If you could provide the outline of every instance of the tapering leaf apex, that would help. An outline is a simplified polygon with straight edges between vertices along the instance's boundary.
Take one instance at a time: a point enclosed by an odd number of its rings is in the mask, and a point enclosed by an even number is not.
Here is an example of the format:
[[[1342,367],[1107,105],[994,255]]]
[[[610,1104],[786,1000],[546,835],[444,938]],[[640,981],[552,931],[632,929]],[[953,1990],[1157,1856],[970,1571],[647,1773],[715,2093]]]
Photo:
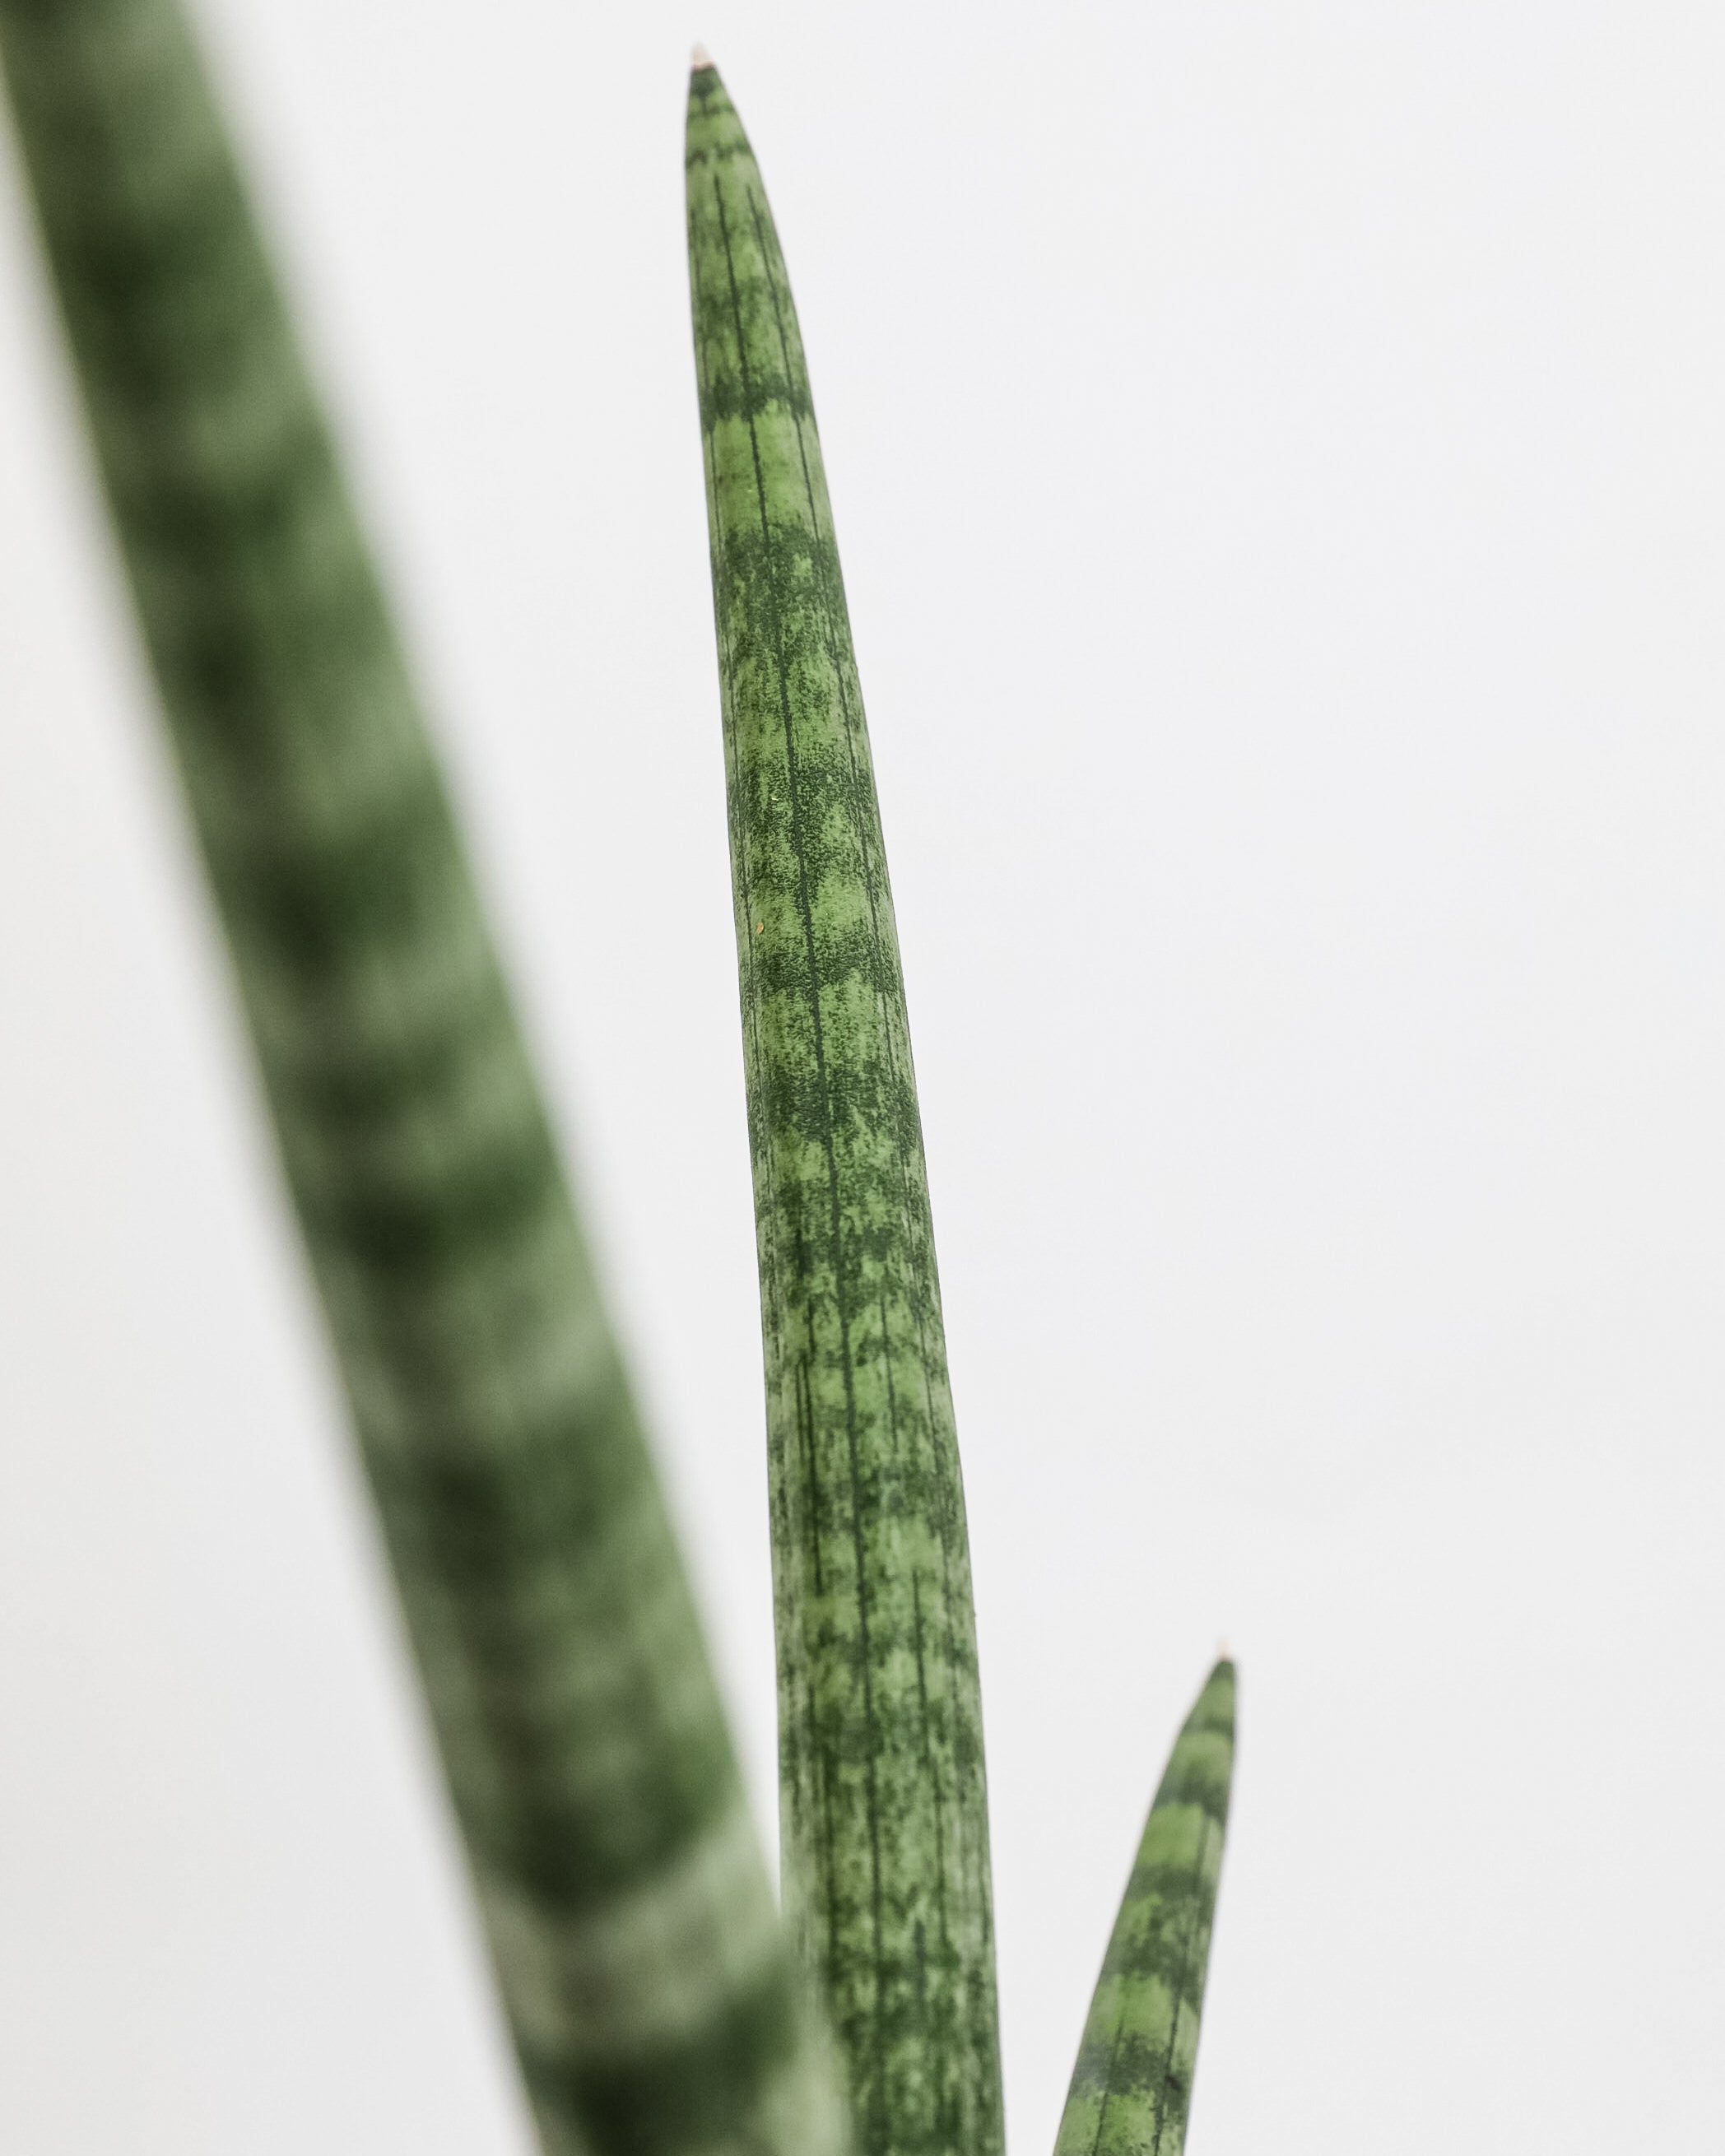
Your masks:
[[[1184,2143],[1232,1777],[1236,1691],[1235,1665],[1225,1656],[1216,1663],[1179,1733],[1152,1807],[1094,1994],[1055,2146],[1055,2156],[1180,2156]]]

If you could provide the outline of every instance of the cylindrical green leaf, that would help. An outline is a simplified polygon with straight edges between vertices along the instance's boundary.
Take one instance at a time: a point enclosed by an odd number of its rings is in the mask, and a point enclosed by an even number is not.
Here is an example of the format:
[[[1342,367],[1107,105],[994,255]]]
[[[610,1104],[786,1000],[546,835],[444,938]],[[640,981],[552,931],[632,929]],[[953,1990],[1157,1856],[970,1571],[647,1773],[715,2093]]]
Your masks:
[[[1219,1661],[1181,1732],[1153,1802],[1091,2004],[1056,2142],[1055,2156],[1180,2156],[1183,2149],[1218,1884],[1227,1824],[1235,1743],[1235,1674],[1231,1661]]]
[[[475,1873],[513,2030],[548,2150],[652,2156],[708,2149],[809,2154],[841,2145],[842,2123],[760,1861],[682,1567],[417,704],[200,64],[176,0],[0,0],[5,69],[100,464],[196,827],[231,947],[285,1164],[327,1312]]]
[[[842,2041],[860,2135],[870,2156],[999,2149],[1001,2114],[983,1739],[964,1512],[901,967],[865,720],[803,350],[783,263],[753,155],[716,70],[701,64],[692,75],[686,143],[690,259],[719,654],[747,1099],[762,1291],[778,1635],[784,1902]]]

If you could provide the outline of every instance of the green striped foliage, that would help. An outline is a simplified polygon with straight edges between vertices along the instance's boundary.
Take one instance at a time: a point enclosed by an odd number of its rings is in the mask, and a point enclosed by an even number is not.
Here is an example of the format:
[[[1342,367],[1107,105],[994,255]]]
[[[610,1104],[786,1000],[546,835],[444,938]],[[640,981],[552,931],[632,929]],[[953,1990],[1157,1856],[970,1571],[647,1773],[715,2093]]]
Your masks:
[[[968,1544],[905,998],[868,741],[803,352],[774,226],[748,142],[716,70],[699,64],[691,81],[686,159],[691,294],[711,534],[765,1361],[778,1671],[784,1903],[841,2041],[860,2140],[872,2156],[999,2150],[1002,2129],[983,1755]]]
[[[1183,2148],[1218,1883],[1227,1823],[1235,1742],[1235,1678],[1232,1661],[1219,1661],[1181,1732],[1153,1802],[1091,2004],[1056,2142],[1055,2156],[1180,2156]]]
[[[0,49],[98,455],[193,818],[229,943],[287,1177],[322,1296],[481,1900],[514,2035],[548,2151],[661,2156],[700,2149],[815,2156],[843,2145],[843,2121],[759,1859],[679,1555],[420,714],[198,56],[174,0],[0,0]]]

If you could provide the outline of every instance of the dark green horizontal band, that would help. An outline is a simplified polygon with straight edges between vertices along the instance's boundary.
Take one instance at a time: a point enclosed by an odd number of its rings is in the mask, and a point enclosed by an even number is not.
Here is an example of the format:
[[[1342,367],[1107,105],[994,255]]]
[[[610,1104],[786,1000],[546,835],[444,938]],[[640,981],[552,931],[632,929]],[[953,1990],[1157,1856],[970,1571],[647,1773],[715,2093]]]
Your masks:
[[[778,1969],[693,2034],[651,2051],[603,2064],[523,2055],[527,2087],[537,2101],[562,2097],[588,2123],[596,2145],[608,2156],[665,2156],[729,2143],[743,2150],[753,2144],[762,2096],[793,2059],[798,2042],[798,2019],[794,1979],[785,1969]]]

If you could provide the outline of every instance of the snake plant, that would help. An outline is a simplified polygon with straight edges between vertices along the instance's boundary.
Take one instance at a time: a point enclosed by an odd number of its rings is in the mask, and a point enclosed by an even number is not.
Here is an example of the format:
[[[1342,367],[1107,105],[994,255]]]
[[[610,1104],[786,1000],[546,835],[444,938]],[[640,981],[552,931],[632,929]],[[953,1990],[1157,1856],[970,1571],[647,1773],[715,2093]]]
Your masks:
[[[983,1741],[962,1485],[903,984],[869,743],[805,358],[784,263],[756,159],[716,70],[703,53],[691,71],[685,141],[691,310],[706,472],[767,1391],[780,1727],[783,1902],[845,2065],[857,2138],[866,2156],[993,2155],[1003,2142]],[[1060,2133],[1060,2156],[1176,2155],[1183,2142],[1231,1762],[1233,1671],[1215,1671],[1177,1748],[1120,1918]],[[1226,1702],[1219,1794],[1211,1793],[1189,1878],[1162,1855]],[[1128,1974],[1132,2042],[1113,2041],[1098,2061],[1094,2038]],[[1160,1948],[1177,1932],[1187,1958],[1170,1979]]]
[[[981,1705],[965,1518],[901,972],[865,721],[800,333],[759,171],[716,70],[697,55],[686,127],[690,263],[712,567],[762,1300],[781,1739],[783,1912],[774,1911],[680,1554],[420,707],[198,54],[177,0],[0,0],[0,56],[96,458],[417,1661],[523,2075],[547,2156],[999,2156],[1003,2126]],[[1155,1802],[1086,2026],[1057,2156],[1176,2156],[1182,2148],[1232,1766],[1234,1676],[1221,1663],[1189,1719]]]

